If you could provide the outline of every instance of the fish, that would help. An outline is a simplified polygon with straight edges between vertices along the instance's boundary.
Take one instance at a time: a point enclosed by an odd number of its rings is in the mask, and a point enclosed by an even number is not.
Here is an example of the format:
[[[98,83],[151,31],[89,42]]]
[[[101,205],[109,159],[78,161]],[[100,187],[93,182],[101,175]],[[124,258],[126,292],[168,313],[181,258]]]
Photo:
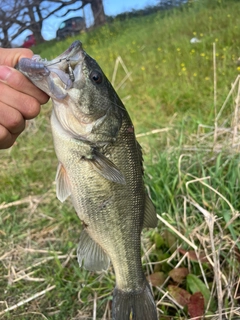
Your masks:
[[[141,148],[136,138],[133,124],[125,107],[111,84],[96,61],[85,52],[81,42],[76,40],[68,49],[51,61],[45,60],[36,54],[31,59],[23,58],[19,61],[17,69],[27,77],[31,82],[50,96],[53,104],[51,119],[51,125],[55,152],[59,162],[56,175],[56,196],[62,203],[70,196],[74,208],[82,223],[82,229],[77,250],[77,257],[79,265],[91,271],[100,271],[108,269],[111,261],[115,273],[116,283],[113,293],[112,312],[112,320],[158,320],[157,309],[150,286],[143,271],[141,259],[141,233],[143,228],[155,228],[157,224],[156,210],[144,186],[143,158]]]

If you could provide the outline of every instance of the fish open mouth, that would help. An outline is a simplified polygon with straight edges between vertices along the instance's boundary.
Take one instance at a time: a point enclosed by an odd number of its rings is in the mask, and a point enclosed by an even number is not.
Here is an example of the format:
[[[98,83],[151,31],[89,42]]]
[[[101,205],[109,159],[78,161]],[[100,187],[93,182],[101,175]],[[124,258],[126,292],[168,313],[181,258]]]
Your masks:
[[[24,58],[21,59],[16,67],[20,71],[24,74],[36,85],[41,89],[47,93],[54,99],[63,100],[67,95],[67,90],[71,89],[75,80],[76,76],[74,72],[74,68],[80,61],[84,59],[84,52],[82,48],[82,43],[79,41],[74,41],[71,45],[67,50],[54,59],[50,61],[43,59],[38,55],[34,55],[32,59]]]

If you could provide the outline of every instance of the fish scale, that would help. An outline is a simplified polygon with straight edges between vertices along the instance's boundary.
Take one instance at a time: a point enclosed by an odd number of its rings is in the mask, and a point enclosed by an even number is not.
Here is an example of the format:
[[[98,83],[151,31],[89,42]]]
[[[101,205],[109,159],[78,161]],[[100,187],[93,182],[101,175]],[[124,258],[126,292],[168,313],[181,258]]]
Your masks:
[[[143,271],[141,261],[141,232],[144,227],[155,227],[157,223],[155,208],[146,193],[143,180],[142,151],[135,137],[133,125],[127,111],[113,88],[96,61],[83,50],[80,41],[75,41],[63,54],[51,61],[44,60],[37,56],[32,59],[21,59],[17,68],[38,87],[51,96],[53,104],[51,123],[55,152],[59,162],[56,177],[56,191],[58,199],[63,202],[70,196],[74,207],[83,225],[77,250],[78,264],[92,271],[99,271],[107,269],[111,260],[116,277],[116,285],[113,293],[112,320],[157,320],[157,312],[152,293]]]

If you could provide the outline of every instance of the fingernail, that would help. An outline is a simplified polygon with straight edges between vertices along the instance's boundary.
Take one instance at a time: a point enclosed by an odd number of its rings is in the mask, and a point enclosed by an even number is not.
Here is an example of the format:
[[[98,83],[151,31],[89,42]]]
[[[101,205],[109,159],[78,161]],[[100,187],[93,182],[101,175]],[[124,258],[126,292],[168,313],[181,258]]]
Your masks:
[[[10,68],[6,66],[0,66],[0,80],[7,80],[9,76],[12,72],[11,68]]]

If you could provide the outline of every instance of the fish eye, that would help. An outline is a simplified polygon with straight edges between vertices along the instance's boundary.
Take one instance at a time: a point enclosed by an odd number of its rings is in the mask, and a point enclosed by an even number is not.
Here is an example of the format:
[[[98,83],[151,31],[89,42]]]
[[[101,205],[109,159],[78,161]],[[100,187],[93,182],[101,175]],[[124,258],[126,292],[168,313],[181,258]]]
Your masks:
[[[90,74],[90,79],[97,84],[101,84],[103,79],[102,74],[98,71],[92,71]]]

